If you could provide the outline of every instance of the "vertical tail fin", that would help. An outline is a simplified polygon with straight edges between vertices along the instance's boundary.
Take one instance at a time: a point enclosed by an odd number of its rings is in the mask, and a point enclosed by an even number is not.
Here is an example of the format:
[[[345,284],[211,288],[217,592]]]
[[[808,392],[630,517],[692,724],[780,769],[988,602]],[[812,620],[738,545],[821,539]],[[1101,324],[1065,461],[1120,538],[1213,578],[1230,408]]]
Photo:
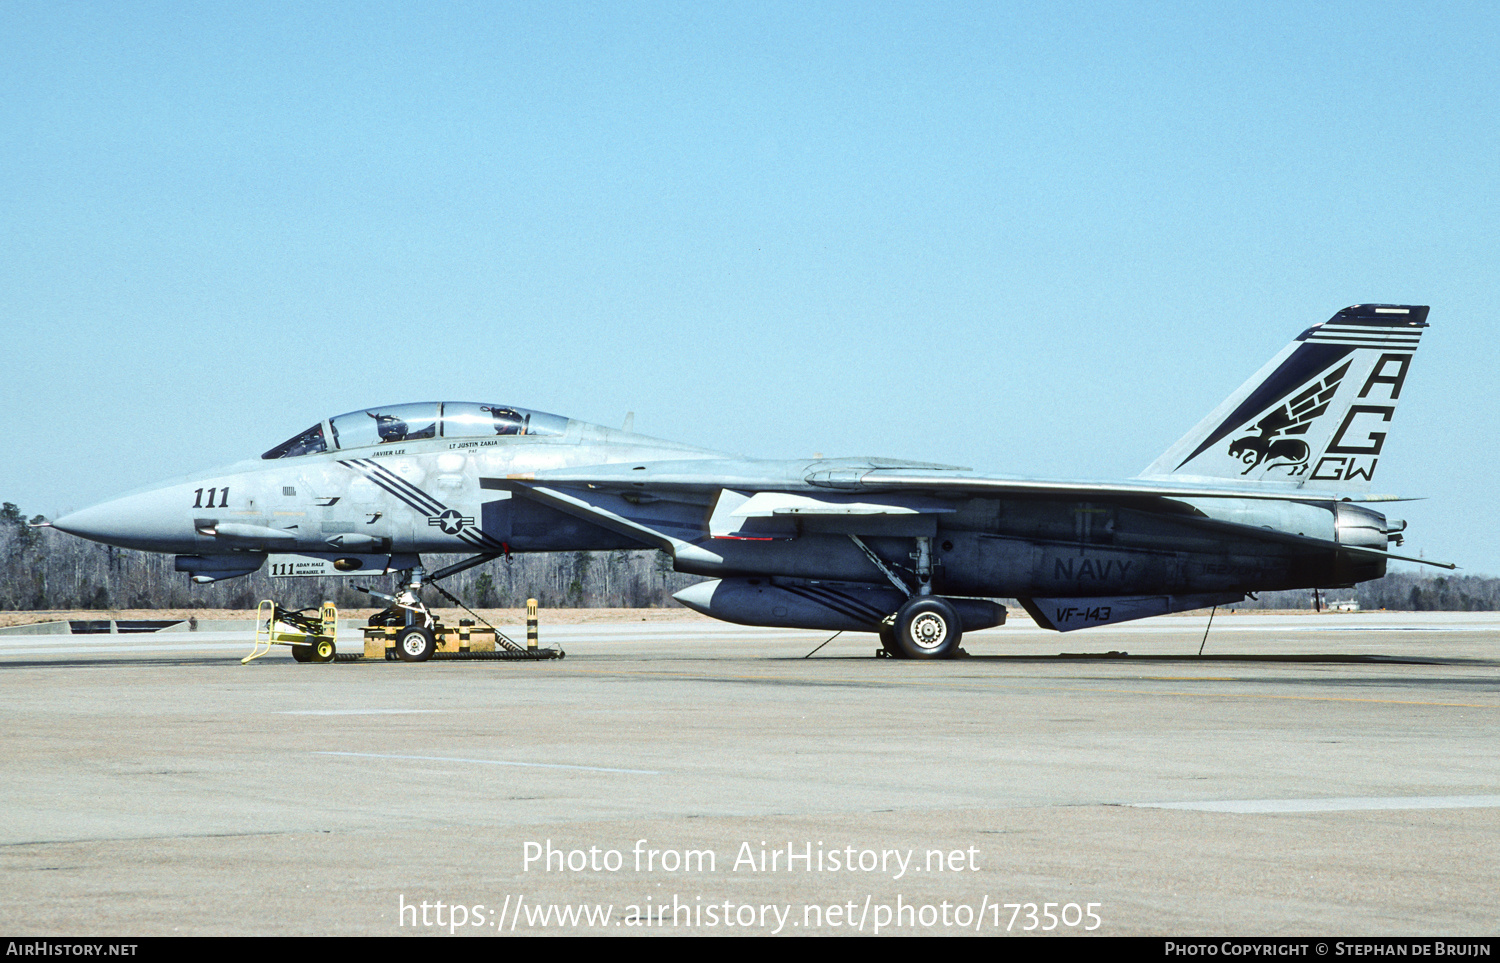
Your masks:
[[[1140,477],[1209,482],[1232,480],[1328,491],[1367,491],[1429,311],[1427,306],[1368,304],[1346,308],[1324,323],[1308,329],[1144,471]]]

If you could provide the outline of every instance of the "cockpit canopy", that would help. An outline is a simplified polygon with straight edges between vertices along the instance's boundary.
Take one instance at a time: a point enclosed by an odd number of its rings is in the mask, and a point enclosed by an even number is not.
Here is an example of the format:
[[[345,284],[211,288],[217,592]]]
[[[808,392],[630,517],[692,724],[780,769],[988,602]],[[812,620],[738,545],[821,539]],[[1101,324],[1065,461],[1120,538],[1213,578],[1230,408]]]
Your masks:
[[[338,449],[350,449],[400,442],[439,438],[477,438],[503,436],[556,436],[565,433],[568,421],[565,417],[506,406],[461,402],[434,402],[380,407],[343,414],[318,423],[263,454],[262,459],[286,458]]]

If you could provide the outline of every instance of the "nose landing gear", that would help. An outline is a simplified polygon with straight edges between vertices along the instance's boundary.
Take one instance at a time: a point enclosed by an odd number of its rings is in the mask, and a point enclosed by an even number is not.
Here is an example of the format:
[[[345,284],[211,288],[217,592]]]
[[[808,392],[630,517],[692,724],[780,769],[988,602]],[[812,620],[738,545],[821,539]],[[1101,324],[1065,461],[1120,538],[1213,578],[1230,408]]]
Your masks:
[[[436,649],[436,640],[432,631],[426,627],[413,625],[402,629],[397,635],[395,647],[400,660],[410,662],[422,662],[430,659]]]
[[[408,662],[423,662],[435,658],[561,659],[565,654],[561,648],[539,648],[532,637],[524,648],[486,621],[437,583],[440,579],[496,556],[482,555],[452,565],[429,576],[421,567],[403,571],[399,577],[400,584],[394,596],[357,585],[355,589],[388,602],[387,608],[371,617],[365,631],[365,657]],[[457,627],[446,626],[421,599],[423,588],[430,588],[473,616],[472,620],[462,619]]]

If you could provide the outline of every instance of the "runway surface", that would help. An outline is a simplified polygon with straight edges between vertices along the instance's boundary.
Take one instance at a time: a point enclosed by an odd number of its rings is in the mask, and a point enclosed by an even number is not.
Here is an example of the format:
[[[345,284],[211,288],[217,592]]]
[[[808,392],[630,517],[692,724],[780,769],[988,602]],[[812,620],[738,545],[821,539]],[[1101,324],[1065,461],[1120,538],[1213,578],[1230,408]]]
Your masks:
[[[1294,616],[1219,614],[1200,658],[1204,617],[1173,617],[1059,636],[1022,622],[965,637],[970,658],[935,664],[873,659],[874,637],[844,634],[804,659],[828,634],[744,628],[709,622],[543,626],[543,643],[567,649],[564,661],[295,664],[283,648],[247,667],[248,633],[0,637],[0,927],[34,935],[272,934],[769,933],[1055,932],[1124,935],[1487,935],[1496,932],[1500,866],[1500,616],[1488,613],[1372,613]]]

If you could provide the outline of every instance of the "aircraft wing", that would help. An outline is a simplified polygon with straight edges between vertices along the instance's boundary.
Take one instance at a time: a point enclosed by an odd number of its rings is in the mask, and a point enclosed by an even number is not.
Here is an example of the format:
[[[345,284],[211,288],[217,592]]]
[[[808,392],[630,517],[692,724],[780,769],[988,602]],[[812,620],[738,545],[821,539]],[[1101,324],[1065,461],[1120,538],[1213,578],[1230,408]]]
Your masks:
[[[1208,517],[1194,509],[1193,501],[1222,499],[1306,503],[1399,501],[1398,496],[1358,494],[1342,498],[1325,491],[1307,491],[1291,486],[1215,486],[1156,480],[1105,481],[1032,479],[934,467],[892,468],[845,462],[689,461],[626,463],[541,471],[507,476],[504,483],[515,491],[610,529],[668,548],[702,541],[705,518],[711,538],[766,540],[795,537],[797,519],[818,518],[823,529],[858,531],[881,522],[883,532],[920,534],[964,498],[1020,498],[1130,503],[1146,510],[1157,508],[1187,522],[1231,536],[1316,549],[1337,550],[1447,568],[1456,566],[1367,547]]]
[[[1263,484],[1254,488],[1197,486],[1192,484],[1130,481],[1047,480],[967,473],[900,472],[876,469],[852,479],[830,473],[830,477],[810,477],[808,482],[821,487],[877,491],[923,491],[935,494],[958,494],[982,496],[1032,496],[1048,498],[1150,498],[1167,497],[1234,498],[1326,502],[1337,498],[1327,492],[1306,491],[1293,486],[1271,489]],[[1401,499],[1392,495],[1357,495],[1350,498],[1359,501],[1393,501]]]
[[[1210,486],[1182,482],[1133,480],[1125,481],[1053,480],[976,473],[959,469],[893,469],[877,467],[828,466],[815,462],[800,470],[764,469],[750,462],[681,461],[632,465],[628,463],[532,472],[506,476],[512,481],[604,491],[627,491],[644,489],[685,491],[726,488],[749,491],[805,491],[893,493],[940,496],[1035,497],[1053,499],[1098,498],[1223,498],[1310,502],[1342,500],[1379,502],[1404,500],[1398,496],[1361,494],[1340,496],[1324,491],[1305,490],[1294,485]]]

